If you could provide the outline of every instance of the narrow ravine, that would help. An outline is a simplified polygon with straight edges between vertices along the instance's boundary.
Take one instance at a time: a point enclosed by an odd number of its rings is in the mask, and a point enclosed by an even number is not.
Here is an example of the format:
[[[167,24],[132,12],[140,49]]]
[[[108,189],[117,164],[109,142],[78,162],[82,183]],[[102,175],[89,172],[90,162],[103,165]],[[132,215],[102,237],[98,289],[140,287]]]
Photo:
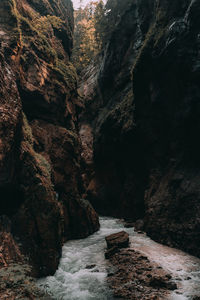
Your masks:
[[[200,260],[181,251],[164,246],[156,243],[146,236],[134,232],[133,228],[124,228],[123,223],[116,219],[103,217],[100,218],[101,228],[98,232],[85,239],[67,242],[63,248],[63,253],[58,270],[55,275],[39,280],[38,284],[41,288],[49,293],[54,299],[71,300],[113,300],[112,294],[107,285],[106,280],[107,274],[111,269],[109,262],[104,259],[105,243],[105,236],[123,230],[127,231],[131,238],[131,247],[143,253],[152,261],[160,265],[162,268],[171,273],[177,284],[178,290],[174,291],[170,296],[170,300],[185,299],[193,299],[194,296],[200,295]]]

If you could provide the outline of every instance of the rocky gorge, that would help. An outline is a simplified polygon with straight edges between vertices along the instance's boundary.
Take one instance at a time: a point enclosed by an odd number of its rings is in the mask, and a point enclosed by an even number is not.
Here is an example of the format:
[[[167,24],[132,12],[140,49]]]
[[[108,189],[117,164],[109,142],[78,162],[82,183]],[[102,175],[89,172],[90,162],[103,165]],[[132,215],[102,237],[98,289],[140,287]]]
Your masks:
[[[130,221],[134,222],[151,237],[155,240],[168,245],[182,249],[196,256],[200,256],[199,247],[200,214],[199,189],[199,144],[198,140],[199,122],[199,37],[200,25],[198,17],[200,6],[198,1],[130,1],[126,1],[122,3],[114,1],[107,1],[119,15],[109,40],[96,67],[92,65],[85,74],[85,78],[79,89],[84,93],[86,101],[86,111],[82,118],[82,122],[90,124],[93,129],[94,140],[93,144],[94,168],[95,173],[92,177],[87,190],[87,197],[99,213],[125,218]]]
[[[198,0],[126,0],[120,1],[108,0],[107,5],[115,12],[116,20],[109,37],[100,54],[87,68],[79,81],[74,67],[70,59],[73,47],[73,35],[74,25],[72,0],[1,0],[0,7],[0,200],[0,299],[52,299],[50,295],[36,287],[34,277],[55,276],[52,287],[57,288],[56,270],[63,273],[59,265],[63,245],[66,241],[78,239],[75,243],[80,253],[75,255],[73,242],[63,248],[70,265],[74,263],[66,252],[77,259],[83,268],[86,261],[80,262],[78,258],[85,254],[81,247],[88,242],[84,239],[100,229],[98,214],[122,218],[141,232],[145,231],[154,241],[183,250],[200,258],[200,192],[199,149],[198,134],[200,125],[199,86],[200,65],[199,61],[200,7]],[[156,265],[132,245],[130,249],[108,252],[110,263],[118,267],[119,271],[109,273],[108,283],[115,296],[127,299],[167,299],[171,287],[177,288],[170,280],[170,274]],[[87,265],[86,270],[91,269],[101,281],[106,273]],[[67,295],[63,288],[62,281],[61,299],[73,299],[73,287]],[[101,232],[89,237],[89,248],[95,240]],[[105,291],[105,299],[112,299],[111,294]],[[88,283],[91,275],[90,271],[86,271]],[[74,279],[70,272],[67,283]],[[130,286],[130,281],[135,275],[135,283]],[[164,286],[157,286],[157,277]],[[77,292],[76,299],[81,299],[81,294]],[[92,290],[97,281],[91,282]],[[103,254],[103,246],[97,245]],[[95,248],[95,256],[99,250]],[[142,289],[135,292],[142,285]]]
[[[17,0],[2,0],[0,4],[0,115],[0,192],[1,196],[0,207],[0,231],[1,249],[0,262],[1,270],[10,268],[12,274],[12,264],[20,264],[18,272],[23,271],[23,265],[30,265],[33,269],[28,273],[34,276],[44,276],[55,272],[58,265],[62,246],[64,241],[74,238],[83,238],[99,229],[98,217],[96,213],[87,201],[80,198],[82,192],[80,146],[76,120],[78,111],[82,109],[82,104],[77,93],[77,76],[74,68],[69,60],[72,48],[73,24],[73,8],[70,0],[57,1]],[[3,288],[6,295],[5,299],[18,299],[19,290],[15,292],[15,284]],[[5,298],[2,293],[1,299]],[[7,293],[7,289],[12,291]]]

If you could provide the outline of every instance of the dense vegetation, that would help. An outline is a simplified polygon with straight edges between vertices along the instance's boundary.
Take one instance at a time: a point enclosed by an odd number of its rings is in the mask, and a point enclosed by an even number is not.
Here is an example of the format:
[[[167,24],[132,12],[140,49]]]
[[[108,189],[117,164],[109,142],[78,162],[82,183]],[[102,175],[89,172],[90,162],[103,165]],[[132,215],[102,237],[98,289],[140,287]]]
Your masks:
[[[88,5],[84,8],[82,8],[80,0],[80,5],[79,9],[75,11],[74,15],[75,19],[74,46],[73,54],[72,58],[73,62],[77,69],[79,75],[83,69],[100,53],[105,49],[105,45],[109,40],[113,31],[117,24],[120,20],[122,15],[125,10],[129,9],[130,0],[125,0],[120,2],[120,8],[115,0],[108,0],[106,4],[101,0],[97,1],[90,1]]]

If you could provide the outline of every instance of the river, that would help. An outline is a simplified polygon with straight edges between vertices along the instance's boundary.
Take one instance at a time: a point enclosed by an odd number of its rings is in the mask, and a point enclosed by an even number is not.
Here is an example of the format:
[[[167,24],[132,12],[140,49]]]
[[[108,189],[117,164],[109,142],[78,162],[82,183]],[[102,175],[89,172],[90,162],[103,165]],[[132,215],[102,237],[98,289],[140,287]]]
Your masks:
[[[101,227],[99,231],[85,239],[69,241],[63,246],[62,255],[60,262],[59,267],[54,276],[50,276],[39,280],[38,285],[52,296],[53,299],[60,300],[110,300],[114,299],[106,283],[107,274],[111,267],[108,261],[104,259],[104,254],[106,246],[105,240],[105,236],[124,230],[130,234],[131,247],[143,253],[152,261],[156,262],[166,270],[171,273],[177,284],[178,289],[171,293],[169,300],[185,300],[193,299],[193,296],[200,296],[200,260],[179,250],[164,246],[153,241],[145,235],[142,235],[134,232],[133,228],[124,228],[123,223],[117,219],[105,217],[101,217],[100,220]]]

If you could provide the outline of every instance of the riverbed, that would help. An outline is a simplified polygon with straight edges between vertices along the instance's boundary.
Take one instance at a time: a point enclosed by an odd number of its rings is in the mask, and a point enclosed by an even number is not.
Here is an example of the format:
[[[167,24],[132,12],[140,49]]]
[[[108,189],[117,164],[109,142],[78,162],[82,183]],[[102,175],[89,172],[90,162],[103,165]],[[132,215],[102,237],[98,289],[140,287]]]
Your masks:
[[[104,259],[104,254],[106,246],[105,240],[105,236],[124,230],[130,234],[131,247],[147,256],[149,260],[161,266],[162,268],[171,273],[173,278],[177,284],[178,289],[172,292],[168,299],[173,300],[189,300],[196,296],[200,296],[200,260],[179,250],[164,246],[153,241],[144,234],[135,233],[133,228],[124,228],[123,223],[117,219],[106,217],[101,217],[100,220],[101,227],[99,231],[85,239],[69,241],[63,246],[62,255],[60,262],[59,267],[54,276],[50,276],[39,280],[38,285],[47,292],[56,300],[110,300],[114,299],[112,293],[108,287],[106,279],[108,273],[112,268],[108,261]]]

